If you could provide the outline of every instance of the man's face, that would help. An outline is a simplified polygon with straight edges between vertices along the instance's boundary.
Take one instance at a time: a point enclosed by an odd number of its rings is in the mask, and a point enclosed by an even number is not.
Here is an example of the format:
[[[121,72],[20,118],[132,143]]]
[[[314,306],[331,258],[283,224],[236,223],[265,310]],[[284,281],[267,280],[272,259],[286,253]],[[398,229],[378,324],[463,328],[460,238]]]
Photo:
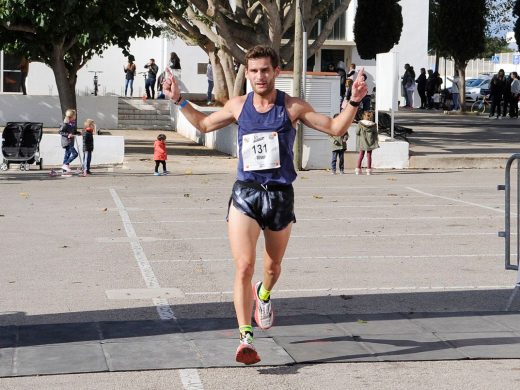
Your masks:
[[[275,78],[280,74],[280,67],[273,68],[270,57],[261,57],[263,58],[249,59],[246,71],[246,77],[249,81],[254,92],[261,96],[266,96],[274,90],[275,82]]]

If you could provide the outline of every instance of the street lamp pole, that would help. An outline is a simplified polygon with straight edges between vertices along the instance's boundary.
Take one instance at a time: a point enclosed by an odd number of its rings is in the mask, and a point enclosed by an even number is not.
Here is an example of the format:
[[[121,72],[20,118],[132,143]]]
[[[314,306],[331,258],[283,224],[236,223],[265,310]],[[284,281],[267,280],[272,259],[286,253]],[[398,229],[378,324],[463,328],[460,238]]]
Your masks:
[[[302,58],[303,54],[303,35],[301,5],[301,0],[295,0],[295,21],[294,25],[295,29],[294,38],[293,74],[293,83],[292,96],[302,98],[302,66],[303,62]],[[301,170],[302,168],[303,134],[303,127],[300,121],[298,124],[294,148],[294,162],[296,169]]]

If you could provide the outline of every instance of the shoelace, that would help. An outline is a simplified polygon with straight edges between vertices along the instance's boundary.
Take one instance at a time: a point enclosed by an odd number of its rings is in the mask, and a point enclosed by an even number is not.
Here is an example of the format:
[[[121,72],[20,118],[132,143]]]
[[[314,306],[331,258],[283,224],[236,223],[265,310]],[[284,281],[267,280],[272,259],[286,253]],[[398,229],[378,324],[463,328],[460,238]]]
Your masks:
[[[260,300],[261,304],[260,302],[259,308],[260,306],[261,316],[264,317],[269,317],[270,309],[271,305],[269,300],[269,302],[264,302]]]

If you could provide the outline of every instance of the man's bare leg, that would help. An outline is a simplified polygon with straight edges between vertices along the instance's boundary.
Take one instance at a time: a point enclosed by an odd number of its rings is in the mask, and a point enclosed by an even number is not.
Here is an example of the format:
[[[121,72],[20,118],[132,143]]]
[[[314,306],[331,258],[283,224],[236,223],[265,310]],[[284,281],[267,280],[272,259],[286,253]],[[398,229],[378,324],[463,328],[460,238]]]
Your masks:
[[[281,272],[281,264],[290,238],[292,227],[292,222],[287,227],[280,231],[272,231],[268,229],[265,229],[264,234],[265,239],[263,280],[262,284],[265,289],[271,291],[279,277]]]
[[[260,232],[260,228],[257,222],[253,219],[241,213],[232,205],[229,210],[228,223],[228,232],[231,249],[235,264],[234,301],[235,308],[240,334],[240,343],[237,349],[235,358],[237,362],[243,363],[247,365],[254,364],[261,360],[253,344],[253,333],[252,320],[251,316],[253,307],[253,295],[251,287],[251,282],[254,271],[256,252],[256,245]]]
[[[237,318],[239,326],[251,324],[251,316],[253,305],[253,298],[251,284],[254,272],[256,253],[256,245],[261,230],[257,222],[253,219],[243,214],[232,205],[229,210],[228,225],[228,232],[232,255],[235,263],[234,302]]]

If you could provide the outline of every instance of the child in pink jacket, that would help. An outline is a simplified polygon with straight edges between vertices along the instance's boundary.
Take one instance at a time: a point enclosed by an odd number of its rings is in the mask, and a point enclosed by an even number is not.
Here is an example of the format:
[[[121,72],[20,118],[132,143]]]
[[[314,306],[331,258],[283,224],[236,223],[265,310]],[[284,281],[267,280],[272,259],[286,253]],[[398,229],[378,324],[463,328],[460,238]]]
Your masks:
[[[167,176],[170,172],[166,170],[166,166],[167,154],[165,141],[167,137],[163,134],[159,134],[156,141],[154,143],[154,153],[155,167],[154,176],[160,176],[161,174],[158,170],[160,164],[162,164],[163,170],[162,174]]]

